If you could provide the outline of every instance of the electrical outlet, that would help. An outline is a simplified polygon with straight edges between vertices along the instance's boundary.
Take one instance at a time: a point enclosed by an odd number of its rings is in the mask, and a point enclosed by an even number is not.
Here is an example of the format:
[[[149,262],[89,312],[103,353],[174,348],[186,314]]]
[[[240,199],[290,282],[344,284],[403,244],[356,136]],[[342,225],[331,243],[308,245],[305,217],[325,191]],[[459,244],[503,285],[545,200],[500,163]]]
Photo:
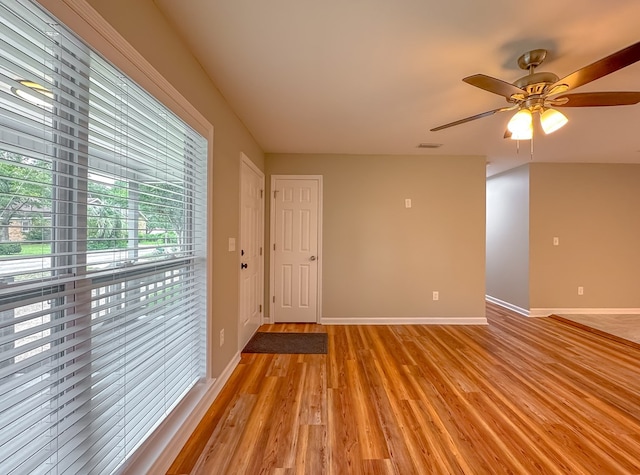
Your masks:
[[[438,301],[439,299],[439,291],[433,291],[432,295],[433,301]]]
[[[584,294],[584,290],[583,286],[578,286],[577,291],[578,295],[582,295]]]
[[[219,346],[221,347],[223,346],[225,337],[224,333],[224,329],[222,329],[220,330],[219,339]]]

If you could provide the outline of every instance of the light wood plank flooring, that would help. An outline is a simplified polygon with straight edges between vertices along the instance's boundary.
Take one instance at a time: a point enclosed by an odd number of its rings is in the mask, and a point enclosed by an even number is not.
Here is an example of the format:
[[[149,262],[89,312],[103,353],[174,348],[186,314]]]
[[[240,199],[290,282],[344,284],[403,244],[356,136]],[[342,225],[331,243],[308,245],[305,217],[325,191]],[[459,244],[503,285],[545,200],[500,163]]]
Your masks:
[[[558,317],[577,323],[580,326],[587,327],[636,343],[640,345],[640,314],[562,314]]]
[[[566,474],[640,474],[640,350],[551,318],[527,319],[488,303],[488,326],[268,326],[273,331],[326,331],[329,335],[329,355],[243,355],[240,365],[168,473],[173,475],[193,472],[199,474]]]

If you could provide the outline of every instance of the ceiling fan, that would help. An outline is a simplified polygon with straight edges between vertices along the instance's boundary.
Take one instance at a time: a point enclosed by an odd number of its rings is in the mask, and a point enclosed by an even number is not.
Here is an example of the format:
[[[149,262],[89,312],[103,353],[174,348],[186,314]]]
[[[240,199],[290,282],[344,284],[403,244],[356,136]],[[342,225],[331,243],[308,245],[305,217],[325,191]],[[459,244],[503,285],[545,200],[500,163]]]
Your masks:
[[[510,120],[504,138],[523,140],[531,139],[533,135],[533,113],[540,113],[540,122],[544,132],[548,134],[564,126],[568,120],[563,114],[555,109],[563,107],[591,107],[629,105],[640,103],[640,91],[594,92],[563,94],[632,64],[640,60],[640,41],[576,71],[561,79],[556,74],[548,72],[536,72],[535,70],[545,59],[547,51],[543,49],[538,49],[527,52],[518,58],[518,64],[521,69],[528,70],[528,74],[511,83],[482,74],[478,74],[463,78],[464,82],[501,96],[505,97],[509,105],[442,125],[430,130],[434,132],[495,114],[499,112],[518,110]]]

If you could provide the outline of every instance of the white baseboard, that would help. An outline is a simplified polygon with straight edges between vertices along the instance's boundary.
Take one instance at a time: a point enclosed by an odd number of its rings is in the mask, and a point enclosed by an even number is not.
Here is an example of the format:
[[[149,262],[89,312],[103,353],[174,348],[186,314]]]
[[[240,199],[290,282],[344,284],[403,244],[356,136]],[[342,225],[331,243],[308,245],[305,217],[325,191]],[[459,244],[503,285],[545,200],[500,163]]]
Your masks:
[[[554,314],[556,315],[595,314],[611,315],[620,314],[640,314],[640,308],[532,308],[528,310],[489,295],[484,296],[488,302],[495,304],[524,316],[536,318],[541,317],[547,317]]]
[[[486,316],[480,316],[478,317],[323,317],[321,321],[322,325],[487,325],[487,321]]]
[[[510,303],[494,297],[487,295],[485,297],[488,302],[495,304],[507,309],[524,316],[528,317],[532,316],[530,310],[525,309]]]
[[[173,414],[169,417],[174,419],[169,426],[157,431],[165,436],[152,436],[140,450],[141,454],[125,466],[124,474],[153,474],[166,473],[193,432],[215,400],[237,366],[240,361],[240,352],[236,354],[222,372],[219,377],[206,383],[202,383],[193,387],[189,396],[173,412],[179,411],[183,414]]]
[[[560,315],[564,314],[568,315],[585,314],[593,314],[597,315],[600,314],[604,315],[629,314],[640,314],[640,308],[532,308],[530,311],[530,316],[535,317],[546,317],[552,315]]]

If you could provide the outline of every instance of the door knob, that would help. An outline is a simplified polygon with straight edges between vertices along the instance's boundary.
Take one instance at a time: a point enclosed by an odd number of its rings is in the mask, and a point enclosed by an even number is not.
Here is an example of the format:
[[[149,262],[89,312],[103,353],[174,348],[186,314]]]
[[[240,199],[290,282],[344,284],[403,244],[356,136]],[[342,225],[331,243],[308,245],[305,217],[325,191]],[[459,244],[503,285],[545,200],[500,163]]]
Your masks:
[[[249,266],[248,265],[247,263],[241,263],[241,269],[245,269]]]
[[[316,260],[316,256],[311,256],[310,259],[311,261],[315,261]]]

